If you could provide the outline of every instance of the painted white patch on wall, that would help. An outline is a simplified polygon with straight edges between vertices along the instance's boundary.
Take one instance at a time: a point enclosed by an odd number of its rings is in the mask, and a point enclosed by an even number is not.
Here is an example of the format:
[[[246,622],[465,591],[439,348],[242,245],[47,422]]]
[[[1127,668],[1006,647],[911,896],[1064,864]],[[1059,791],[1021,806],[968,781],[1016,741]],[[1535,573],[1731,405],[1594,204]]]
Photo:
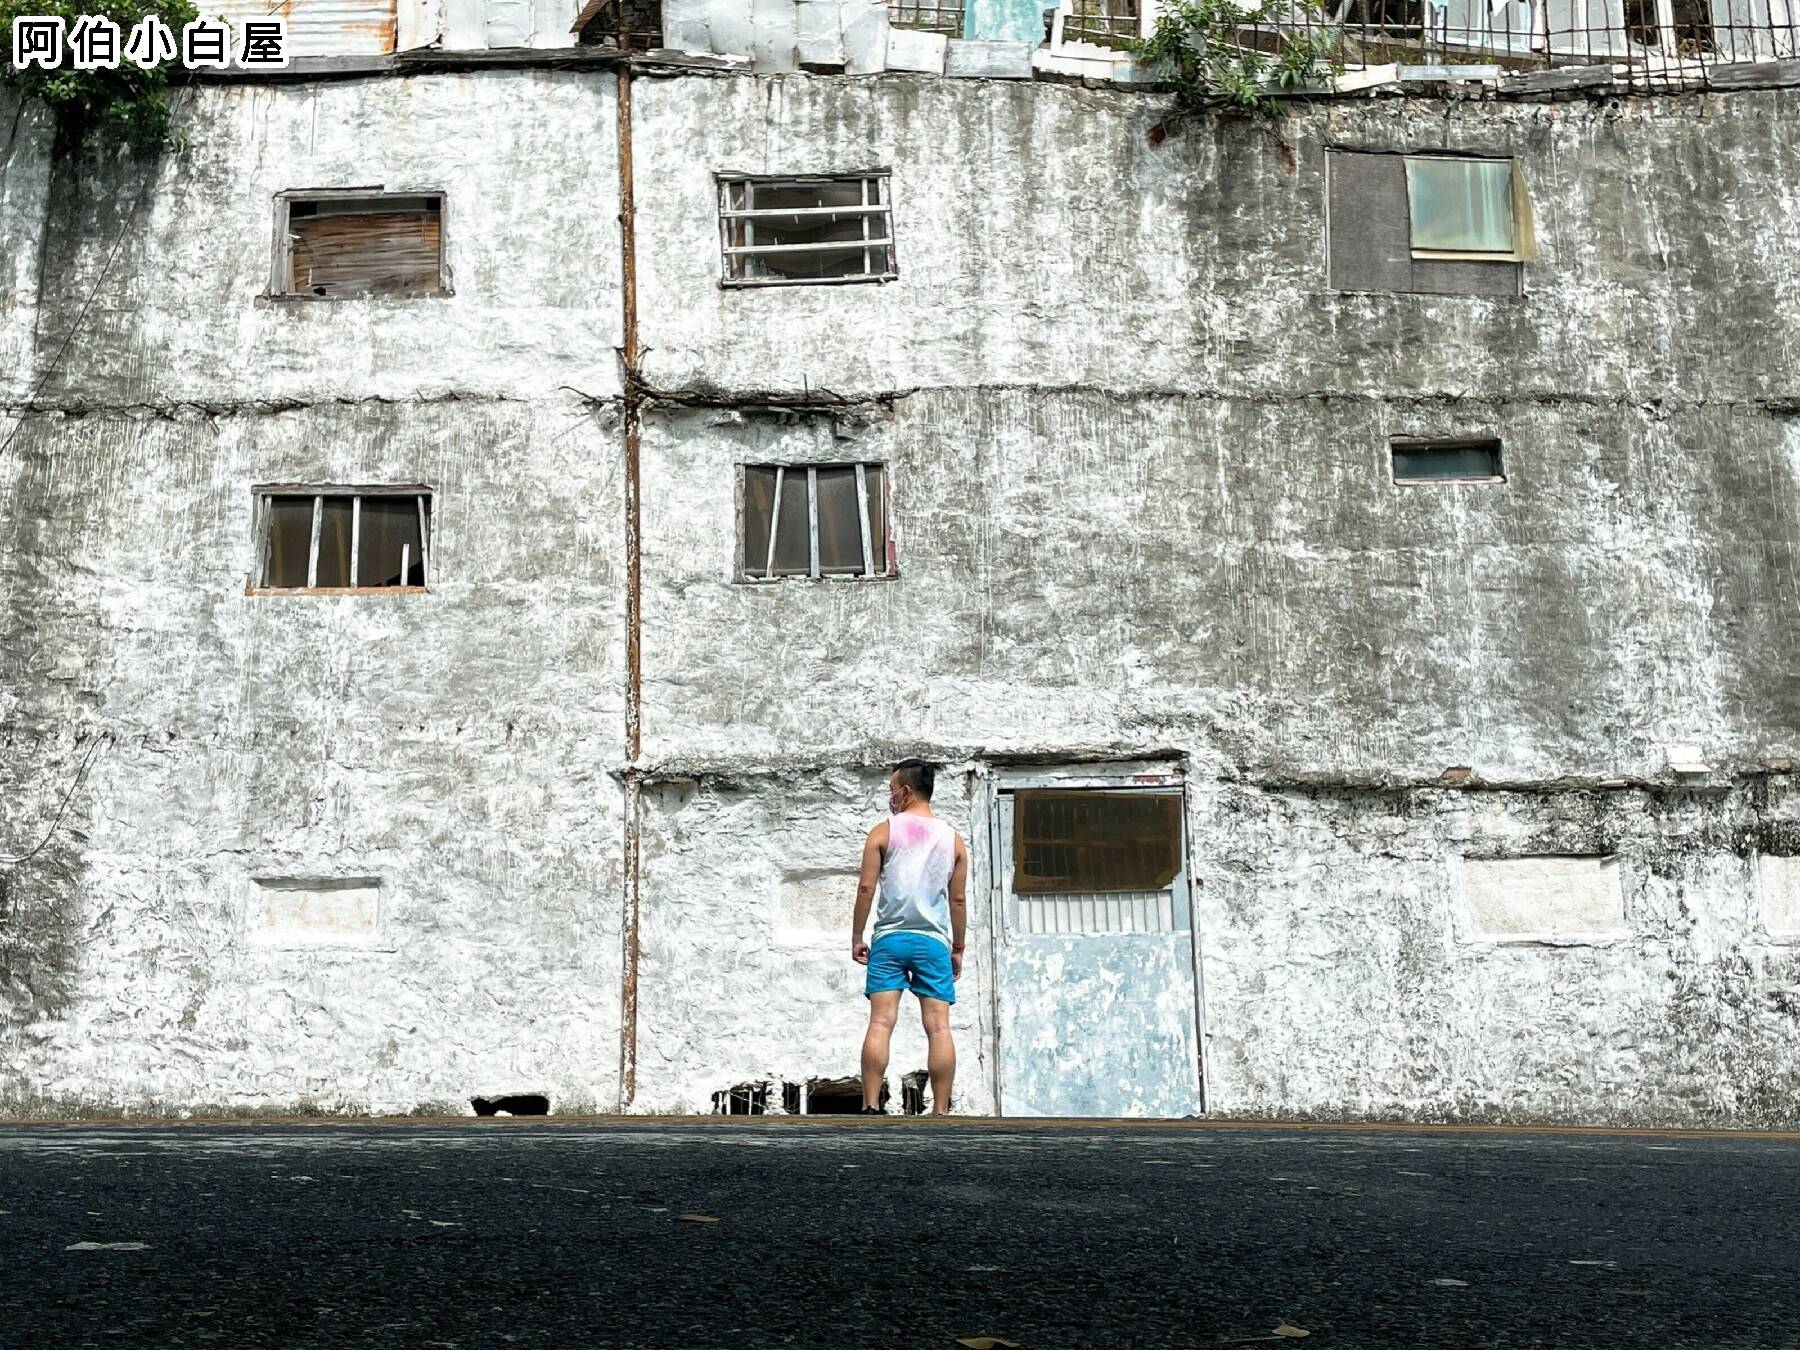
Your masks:
[[[1616,857],[1586,856],[1537,856],[1506,859],[1465,859],[1462,865],[1465,935],[1473,939],[1502,942],[1548,942],[1568,943],[1607,940],[1628,935],[1620,868]]]
[[[1759,885],[1761,917],[1764,928],[1772,936],[1800,940],[1800,857],[1763,855],[1759,863]]]
[[[807,873],[783,876],[779,884],[777,911],[778,934],[782,941],[813,944],[833,935],[843,938],[847,944],[857,882],[856,872]]]
[[[252,945],[285,949],[327,946],[369,946],[375,941],[378,932],[379,879],[370,877],[312,878],[256,878],[248,914],[248,939]]]

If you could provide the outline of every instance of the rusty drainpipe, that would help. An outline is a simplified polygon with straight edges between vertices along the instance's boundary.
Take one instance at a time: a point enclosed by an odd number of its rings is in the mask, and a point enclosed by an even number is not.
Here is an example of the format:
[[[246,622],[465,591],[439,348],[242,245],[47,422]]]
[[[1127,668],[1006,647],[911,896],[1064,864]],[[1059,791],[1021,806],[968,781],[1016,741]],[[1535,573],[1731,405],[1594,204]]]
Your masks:
[[[640,857],[641,627],[640,395],[638,377],[639,352],[636,296],[630,59],[626,56],[616,68],[620,243],[622,264],[623,346],[624,491],[626,538],[626,637],[627,677],[625,699],[626,746],[623,861],[624,881],[622,928],[623,961],[621,1007],[619,1108],[622,1112],[631,1106],[636,1092],[639,949]]]

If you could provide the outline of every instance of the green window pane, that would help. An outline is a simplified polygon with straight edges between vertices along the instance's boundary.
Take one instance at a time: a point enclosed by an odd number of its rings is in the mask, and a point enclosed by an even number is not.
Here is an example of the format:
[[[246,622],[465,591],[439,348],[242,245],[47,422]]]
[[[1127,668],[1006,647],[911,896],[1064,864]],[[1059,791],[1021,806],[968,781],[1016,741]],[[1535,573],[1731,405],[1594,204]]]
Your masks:
[[[1412,248],[1430,250],[1509,253],[1515,248],[1511,161],[1407,158],[1406,165]]]

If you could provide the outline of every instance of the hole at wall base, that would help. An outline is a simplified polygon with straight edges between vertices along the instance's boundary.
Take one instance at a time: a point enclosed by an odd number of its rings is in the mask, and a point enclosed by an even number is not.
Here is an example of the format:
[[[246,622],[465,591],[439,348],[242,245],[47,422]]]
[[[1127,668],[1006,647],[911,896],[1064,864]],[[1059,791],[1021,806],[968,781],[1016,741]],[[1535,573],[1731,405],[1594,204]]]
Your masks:
[[[811,1079],[806,1084],[804,1113],[811,1115],[857,1115],[861,1113],[863,1102],[862,1083],[860,1077],[847,1077],[835,1079]],[[884,1081],[880,1098],[880,1106],[885,1112],[890,1096],[888,1086]]]
[[[768,1113],[769,1084],[765,1082],[740,1084],[712,1093],[712,1109],[714,1115],[762,1115]]]
[[[549,1114],[549,1101],[547,1096],[538,1094],[519,1094],[492,1098],[475,1097],[471,1099],[471,1105],[478,1116],[508,1115],[513,1116],[543,1116]]]
[[[901,1080],[902,1088],[902,1110],[904,1114],[913,1115],[924,1114],[926,1109],[926,1091],[930,1073],[924,1069],[904,1075]]]

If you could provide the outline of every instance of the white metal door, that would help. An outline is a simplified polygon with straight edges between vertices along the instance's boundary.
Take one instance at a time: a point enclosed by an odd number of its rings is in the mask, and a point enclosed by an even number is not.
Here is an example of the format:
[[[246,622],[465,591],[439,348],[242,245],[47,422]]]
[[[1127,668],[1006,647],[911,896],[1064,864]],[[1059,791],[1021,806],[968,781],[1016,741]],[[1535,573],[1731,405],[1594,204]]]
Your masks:
[[[992,867],[1000,1112],[1014,1116],[1183,1117],[1201,1111],[1195,970],[1180,780],[1172,774],[1145,774],[1108,781],[1085,774],[1050,773],[999,779],[989,820]],[[1173,802],[1179,864],[1164,886],[1134,889],[1076,890],[1018,893],[1015,832],[1021,796],[1036,787],[1076,803],[1078,792],[1157,794]],[[1046,804],[1036,800],[1027,806],[1041,813]]]

